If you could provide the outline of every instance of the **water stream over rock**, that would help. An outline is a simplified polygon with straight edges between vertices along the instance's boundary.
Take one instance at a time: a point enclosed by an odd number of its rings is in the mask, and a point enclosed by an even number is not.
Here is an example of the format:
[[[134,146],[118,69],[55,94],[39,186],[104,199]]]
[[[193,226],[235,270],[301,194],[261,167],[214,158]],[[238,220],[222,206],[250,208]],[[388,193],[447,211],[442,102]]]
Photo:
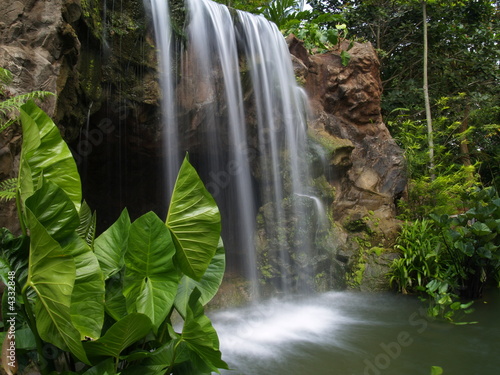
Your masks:
[[[308,224],[308,218],[325,210],[316,208],[322,203],[313,196],[306,151],[307,143],[304,95],[296,82],[287,44],[276,26],[260,16],[233,10],[208,0],[190,0],[186,1],[187,11],[186,39],[179,57],[172,51],[168,23],[168,13],[164,7],[165,1],[150,0],[162,77],[163,100],[162,105],[165,136],[167,181],[171,181],[178,168],[180,155],[188,151],[193,161],[222,210],[223,220],[223,234],[229,259],[252,283],[252,294],[258,296],[259,267],[270,269],[263,258],[272,257],[273,265],[272,280],[274,287],[283,291],[306,288],[304,281],[313,273],[307,261],[317,232],[315,225]],[[267,216],[264,231],[275,235],[273,245],[257,248],[257,211],[266,205]],[[167,77],[176,73],[175,64],[179,64],[178,77]],[[295,253],[300,242],[300,261]]]

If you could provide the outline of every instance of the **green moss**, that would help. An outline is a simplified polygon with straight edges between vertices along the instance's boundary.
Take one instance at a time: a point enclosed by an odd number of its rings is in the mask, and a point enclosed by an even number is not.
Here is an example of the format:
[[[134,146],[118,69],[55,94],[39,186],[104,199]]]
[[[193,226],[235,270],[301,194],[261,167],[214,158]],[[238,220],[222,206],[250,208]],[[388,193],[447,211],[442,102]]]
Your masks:
[[[317,194],[316,195],[324,202],[328,202],[330,203],[334,201],[335,197],[335,188],[329,183],[324,175],[320,175],[320,176],[314,179],[312,183],[312,186],[315,190]]]
[[[362,256],[361,256],[353,271],[349,276],[348,274],[347,282],[348,286],[352,288],[359,288],[363,280],[364,273],[366,268],[366,259]]]
[[[102,16],[103,10],[102,5],[102,1],[98,0],[81,0],[81,5],[83,18],[85,22],[91,31],[92,35],[98,39],[98,40],[102,40],[103,32],[103,21]]]
[[[308,129],[308,136],[314,141],[322,146],[327,152],[331,156],[335,153],[342,149],[346,149],[350,152],[354,147],[353,143],[349,140],[336,137],[328,133],[324,130]]]
[[[93,102],[98,102],[102,95],[102,91],[101,82],[102,78],[101,73],[101,62],[99,57],[89,54],[87,50],[87,53],[83,53],[81,57],[80,64],[80,69],[79,69],[81,73],[80,77],[81,87],[84,91],[88,99]]]

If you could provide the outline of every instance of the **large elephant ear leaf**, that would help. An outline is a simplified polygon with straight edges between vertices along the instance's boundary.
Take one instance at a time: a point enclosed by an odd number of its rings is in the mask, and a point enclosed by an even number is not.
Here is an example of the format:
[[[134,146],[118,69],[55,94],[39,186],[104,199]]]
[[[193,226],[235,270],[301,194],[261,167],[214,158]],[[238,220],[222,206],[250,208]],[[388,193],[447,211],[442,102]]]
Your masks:
[[[128,311],[142,313],[150,317],[156,330],[169,313],[173,305],[180,276],[173,263],[173,257],[175,250],[169,230],[155,213],[149,212],[135,220],[130,227],[128,250],[125,256],[125,276],[123,293],[126,299]]]
[[[85,241],[76,232],[79,222],[79,216],[73,204],[65,192],[57,185],[50,181],[43,181],[43,185],[30,197],[26,201],[26,206],[51,237],[58,242],[62,249],[63,253],[72,257],[76,265],[76,276],[71,301],[71,317],[74,325],[81,332],[81,338],[88,337],[95,339],[99,337],[104,317],[104,281],[102,273],[95,255]]]
[[[195,280],[200,280],[208,267],[216,251],[220,235],[221,225],[220,213],[215,201],[206,188],[195,170],[186,157],[180,169],[173,191],[166,223],[172,234],[176,248],[175,260],[182,272]]]
[[[221,238],[216,252],[210,264],[200,281],[196,281],[191,278],[184,275],[179,284],[175,301],[175,306],[178,312],[184,317],[186,316],[186,310],[190,295],[195,288],[199,290],[201,294],[199,301],[204,307],[216,294],[224,276],[225,266],[225,253],[222,240]]]
[[[28,275],[26,286],[32,288],[37,296],[35,311],[37,322],[37,327],[40,337],[45,341],[51,343],[63,350],[69,350],[82,362],[89,363],[80,340],[80,332],[72,325],[70,313],[71,296],[76,276],[76,267],[72,257],[64,253],[58,242],[51,237],[28,207],[27,212],[27,219],[29,224],[31,235]]]
[[[40,109],[34,102],[31,101],[20,107],[20,116],[23,129],[23,141],[19,176],[20,182],[21,197],[23,202],[31,195],[36,188],[39,175],[61,187],[70,198],[77,210],[79,210],[82,198],[80,178],[75,161],[66,143],[62,138],[57,127],[47,114]]]

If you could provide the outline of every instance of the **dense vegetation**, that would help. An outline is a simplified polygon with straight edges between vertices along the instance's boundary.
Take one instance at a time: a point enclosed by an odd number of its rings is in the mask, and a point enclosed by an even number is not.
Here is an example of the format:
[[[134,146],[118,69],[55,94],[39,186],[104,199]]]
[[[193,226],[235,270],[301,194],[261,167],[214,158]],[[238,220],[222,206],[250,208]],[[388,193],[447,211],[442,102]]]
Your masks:
[[[55,373],[74,374],[158,374],[209,373],[228,366],[221,358],[217,334],[204,312],[204,306],[215,295],[222,280],[225,266],[224,250],[220,238],[220,216],[215,202],[186,158],[181,167],[172,195],[167,217],[164,221],[152,212],[146,213],[132,222],[126,209],[109,229],[96,237],[96,215],[82,199],[81,184],[75,160],[52,120],[32,101],[22,104],[28,99],[46,95],[42,92],[13,98],[2,90],[5,99],[0,104],[7,116],[19,110],[23,136],[18,177],[2,182],[0,199],[15,199],[22,235],[15,236],[5,228],[0,228],[0,279],[5,286],[2,296],[2,366],[9,373],[37,371],[43,374]],[[173,327],[173,315],[182,326],[179,333]],[[10,81],[10,73],[0,68],[6,82]],[[8,121],[4,131],[15,122]]]

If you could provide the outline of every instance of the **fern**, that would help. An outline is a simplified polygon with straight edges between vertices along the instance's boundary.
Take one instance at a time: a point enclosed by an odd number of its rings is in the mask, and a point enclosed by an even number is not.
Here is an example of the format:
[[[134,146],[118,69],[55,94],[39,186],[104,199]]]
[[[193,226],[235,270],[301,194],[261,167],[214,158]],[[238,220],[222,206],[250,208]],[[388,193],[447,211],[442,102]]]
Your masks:
[[[48,97],[46,96],[55,95],[51,92],[45,91],[34,91],[29,93],[25,94],[18,95],[7,99],[1,102],[0,103],[0,112],[4,114],[13,110],[17,110],[21,105],[30,100],[35,99],[42,99]]]
[[[6,120],[8,121],[2,124],[0,124],[0,133],[2,132],[10,126],[15,123],[15,120],[13,119],[8,119],[10,120]]]
[[[0,201],[4,200],[6,201],[12,199],[14,199],[16,195],[17,185],[17,178],[11,178],[0,182]]]
[[[26,94],[22,94],[7,98],[1,101],[0,102],[0,133],[2,132],[10,126],[15,123],[16,119],[8,119],[10,113],[14,111],[18,111],[21,106],[29,100],[38,99],[43,99],[51,95],[55,95],[51,92],[45,91],[34,91]],[[0,100],[5,96],[10,96],[4,93],[4,85],[7,85],[11,83],[13,78],[12,73],[7,69],[0,67]]]
[[[3,95],[4,93],[4,87],[2,87],[6,84],[10,84],[12,81],[12,73],[8,70],[1,67],[0,68],[0,95]]]

